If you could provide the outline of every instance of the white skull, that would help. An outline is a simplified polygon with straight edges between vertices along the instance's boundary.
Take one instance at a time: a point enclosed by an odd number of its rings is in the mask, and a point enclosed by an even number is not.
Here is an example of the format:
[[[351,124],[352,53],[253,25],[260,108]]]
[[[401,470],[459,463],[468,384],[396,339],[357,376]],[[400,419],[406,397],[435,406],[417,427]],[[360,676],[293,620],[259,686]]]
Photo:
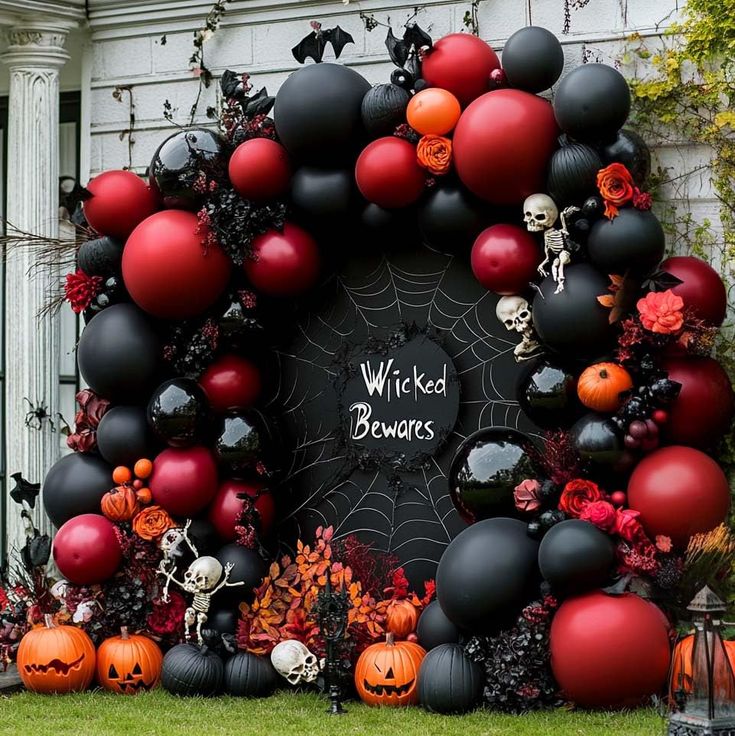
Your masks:
[[[531,314],[531,310],[527,300],[519,296],[504,296],[499,299],[496,308],[496,316],[503,324],[507,330],[522,333],[526,332],[530,328]]]
[[[201,593],[209,591],[215,588],[223,573],[223,566],[216,558],[209,556],[198,557],[189,567],[184,574],[184,582],[183,589],[190,593]]]
[[[297,685],[303,682],[313,682],[317,677],[319,670],[317,658],[304,644],[296,640],[285,640],[276,645],[271,653],[271,661],[275,669],[292,685]]]
[[[552,198],[545,194],[540,193],[529,196],[523,203],[524,219],[528,231],[535,232],[539,232],[553,227],[559,215],[558,209]]]
[[[185,538],[184,530],[181,528],[170,528],[159,538],[158,547],[166,558],[176,556]]]

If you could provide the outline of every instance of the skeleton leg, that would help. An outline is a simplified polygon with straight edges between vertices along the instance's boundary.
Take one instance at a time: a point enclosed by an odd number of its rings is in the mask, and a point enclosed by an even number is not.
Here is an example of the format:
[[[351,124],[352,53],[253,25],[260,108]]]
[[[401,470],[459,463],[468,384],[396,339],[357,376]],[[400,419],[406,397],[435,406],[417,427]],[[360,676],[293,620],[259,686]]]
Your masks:
[[[208,618],[206,614],[201,611],[197,613],[196,622],[197,620],[196,629],[197,638],[199,646],[202,646],[203,642],[202,633],[202,626],[207,622]]]
[[[188,607],[184,613],[185,635],[185,640],[188,644],[191,638],[190,627],[194,625],[197,620],[197,613],[193,607]]]
[[[545,257],[541,264],[537,268],[537,272],[543,277],[548,277],[548,272],[546,269],[550,262],[550,252],[548,247],[545,247],[544,250]]]
[[[555,293],[559,293],[564,290],[565,276],[564,269],[571,259],[570,253],[563,249],[558,255],[554,262],[552,269],[554,279],[557,283],[557,287]]]

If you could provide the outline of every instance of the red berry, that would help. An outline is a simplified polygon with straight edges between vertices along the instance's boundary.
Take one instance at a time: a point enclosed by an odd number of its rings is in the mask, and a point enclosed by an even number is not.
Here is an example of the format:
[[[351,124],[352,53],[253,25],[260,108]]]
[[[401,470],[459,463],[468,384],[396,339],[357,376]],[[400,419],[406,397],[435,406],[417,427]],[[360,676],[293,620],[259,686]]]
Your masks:
[[[641,443],[640,439],[636,438],[627,433],[624,438],[624,444],[626,448],[631,449],[636,449],[640,447]]]
[[[139,479],[135,479],[132,484],[135,489],[137,490],[143,488],[144,483],[143,482],[143,481]]]
[[[635,420],[630,423],[628,430],[629,435],[636,439],[641,439],[645,438],[648,434],[648,428],[645,422],[639,420]]]
[[[618,490],[612,493],[610,497],[612,503],[616,506],[625,506],[627,499],[626,492]]]
[[[658,425],[663,425],[667,423],[669,418],[668,412],[662,409],[655,409],[652,414],[652,420]]]
[[[659,433],[658,425],[652,419],[648,419],[645,423],[648,430],[648,437],[658,437]]]

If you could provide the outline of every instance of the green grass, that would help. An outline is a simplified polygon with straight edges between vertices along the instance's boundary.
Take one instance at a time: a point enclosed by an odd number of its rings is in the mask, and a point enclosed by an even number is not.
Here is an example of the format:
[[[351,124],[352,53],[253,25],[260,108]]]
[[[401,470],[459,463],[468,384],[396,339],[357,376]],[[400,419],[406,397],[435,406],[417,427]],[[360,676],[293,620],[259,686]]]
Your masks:
[[[326,700],[314,694],[280,693],[272,697],[258,700],[223,697],[208,699],[179,699],[159,690],[128,697],[98,692],[63,696],[45,696],[23,693],[0,698],[0,735],[47,736],[116,736],[120,734],[140,736],[169,735],[204,736],[257,734],[261,736],[342,736],[357,735],[394,736],[477,736],[481,735],[546,736],[614,736],[663,735],[665,726],[661,717],[651,709],[614,713],[557,710],[514,716],[479,711],[463,716],[440,716],[428,714],[419,709],[384,709],[370,708],[360,703],[347,703],[347,715],[339,717],[326,715]]]

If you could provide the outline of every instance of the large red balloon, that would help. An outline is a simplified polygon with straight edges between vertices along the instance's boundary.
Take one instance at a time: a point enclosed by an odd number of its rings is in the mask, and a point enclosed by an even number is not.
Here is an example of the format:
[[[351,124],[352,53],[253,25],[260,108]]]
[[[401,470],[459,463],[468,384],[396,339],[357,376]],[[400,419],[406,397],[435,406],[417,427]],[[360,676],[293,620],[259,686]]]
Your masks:
[[[209,508],[208,517],[222,539],[229,542],[235,540],[236,536],[235,526],[242,510],[243,499],[237,498],[238,494],[246,494],[251,497],[255,497],[262,487],[260,483],[254,483],[237,480],[225,480],[220,486],[214,499]],[[260,517],[262,535],[267,536],[272,528],[275,517],[275,505],[272,495],[267,491],[260,495],[255,503],[255,508]]]
[[[143,310],[160,318],[181,319],[199,314],[213,304],[228,284],[232,263],[217,244],[205,245],[203,241],[207,231],[200,227],[196,214],[181,210],[165,210],[149,217],[137,226],[130,236],[123,251],[122,268],[123,280],[132,298]]]
[[[265,294],[273,296],[295,296],[306,291],[316,284],[320,270],[320,256],[317,244],[311,235],[301,228],[291,223],[286,223],[282,231],[270,230],[256,237],[252,244],[253,258],[246,259],[244,266],[245,273],[254,287]]]
[[[698,317],[716,326],[721,325],[725,317],[727,306],[727,298],[725,286],[719,274],[706,262],[693,256],[674,256],[663,261],[658,269],[667,272],[683,281],[671,289],[684,300],[685,307],[691,307]]]
[[[234,151],[229,162],[229,177],[236,191],[244,198],[259,201],[274,199],[286,193],[290,183],[291,167],[286,149],[275,141],[267,138],[255,138],[243,142]]]
[[[58,531],[53,542],[53,558],[62,576],[76,585],[88,585],[102,582],[108,579],[117,571],[122,559],[122,553],[114,525],[106,518],[97,514],[83,514],[66,521]]]
[[[627,492],[628,506],[640,512],[640,519],[649,537],[664,535],[670,537],[676,546],[684,548],[693,534],[709,531],[725,520],[730,504],[730,493],[726,476],[717,463],[707,455],[696,449],[677,445],[661,448],[643,458],[635,468],[629,480]]]
[[[250,408],[257,400],[261,392],[262,384],[260,372],[253,362],[237,355],[227,354],[218,358],[207,369],[198,381],[204,390],[211,406],[215,411],[222,412],[232,408]]]
[[[502,295],[512,295],[526,291],[531,281],[538,276],[536,269],[540,261],[540,249],[532,235],[526,230],[515,225],[505,224],[498,224],[485,229],[476,239],[471,252],[471,264],[474,275],[485,288]]]
[[[180,517],[189,517],[196,514],[207,506],[215,496],[218,486],[217,466],[212,454],[206,447],[197,446],[186,448],[169,448],[163,451],[154,459],[153,470],[149,483],[154,503],[161,506],[172,515]]]
[[[662,368],[668,372],[670,379],[681,384],[680,394],[669,408],[669,420],[663,428],[664,438],[667,443],[685,445],[706,449],[715,445],[728,430],[732,421],[735,410],[735,399],[729,377],[720,364],[711,357],[670,357],[663,362]]]
[[[358,188],[367,201],[388,209],[405,207],[417,201],[424,190],[425,176],[424,169],[418,164],[415,146],[404,139],[393,136],[386,136],[371,142],[361,153],[356,162],[355,175]]]
[[[663,612],[653,604],[631,593],[614,596],[595,591],[566,600],[554,616],[550,633],[551,664],[554,676],[565,696],[579,706],[597,708],[619,708],[637,706],[648,696],[661,692],[668,675],[670,660],[669,626]]]
[[[453,93],[464,107],[481,95],[488,91],[490,85],[491,71],[500,68],[500,61],[491,47],[475,35],[463,33],[454,33],[439,39],[426,54],[422,63],[422,76],[430,86],[444,88]]]
[[[83,203],[84,214],[89,224],[98,232],[124,241],[137,225],[158,210],[158,198],[145,181],[132,172],[123,170],[111,170],[99,174],[90,181],[86,189],[93,195]]]
[[[529,93],[513,89],[503,89],[487,93],[470,104],[461,116],[454,133],[454,163],[460,179],[478,197],[495,204],[517,204],[533,193],[544,191],[547,163],[556,146],[556,140],[559,133],[551,105],[548,101]]]

